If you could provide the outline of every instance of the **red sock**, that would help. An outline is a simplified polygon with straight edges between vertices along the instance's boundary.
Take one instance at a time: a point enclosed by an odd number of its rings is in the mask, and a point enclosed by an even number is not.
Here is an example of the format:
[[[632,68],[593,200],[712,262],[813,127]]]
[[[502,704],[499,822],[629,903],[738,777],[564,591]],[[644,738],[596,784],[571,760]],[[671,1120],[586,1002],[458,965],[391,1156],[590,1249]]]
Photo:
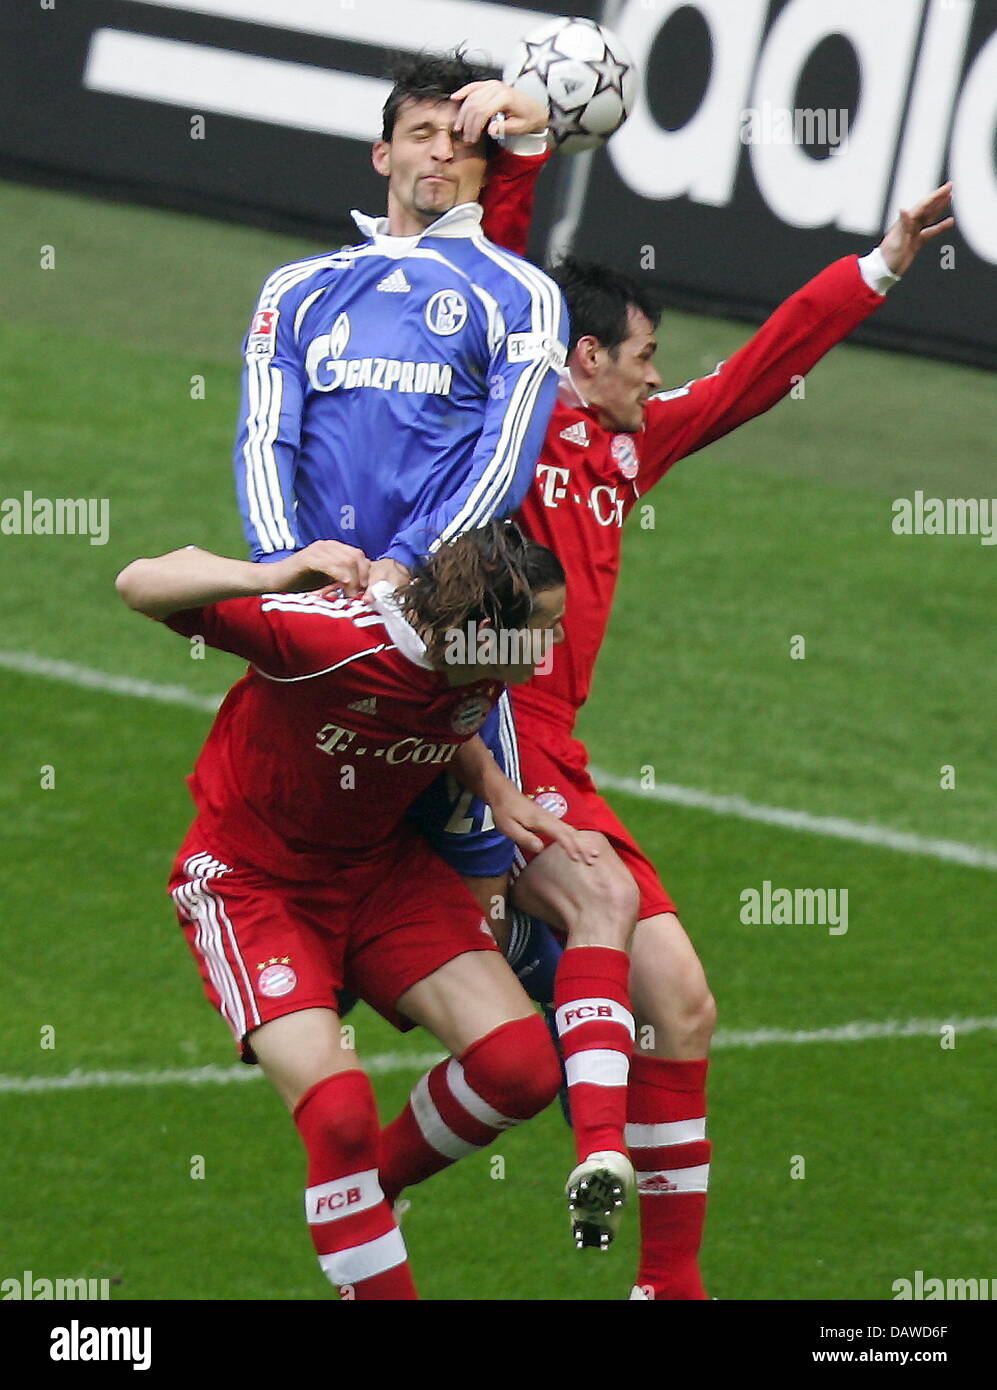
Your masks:
[[[381,1138],[381,1180],[387,1199],[393,1202],[401,1190],[442,1170],[460,1158],[490,1145],[499,1133],[524,1121],[546,1107],[556,1095],[561,1081],[556,1053],[543,1020],[537,1015],[501,1025],[471,1046],[458,1060],[451,1058],[440,1063],[418,1081],[401,1115],[384,1129]]]
[[[707,1060],[679,1061],[646,1056],[638,1052],[633,1056],[629,1090],[626,1135],[638,1182],[641,1234],[640,1264],[637,1283],[651,1299],[702,1300],[707,1298],[697,1263],[705,1217],[711,1146],[705,1138]]]
[[[381,1189],[377,1167],[379,1128],[374,1097],[368,1078],[357,1069],[333,1074],[309,1089],[295,1107],[294,1117],[308,1154],[308,1185],[305,1195],[305,1213],[321,1267],[345,1300],[412,1300],[417,1297],[408,1266],[405,1245]]]
[[[624,1130],[629,1063],[633,1048],[634,1028],[628,992],[629,958],[625,952],[607,947],[570,947],[564,951],[555,979],[556,1021],[565,1061],[571,1114],[579,1162],[593,1153],[611,1150],[626,1153]]]

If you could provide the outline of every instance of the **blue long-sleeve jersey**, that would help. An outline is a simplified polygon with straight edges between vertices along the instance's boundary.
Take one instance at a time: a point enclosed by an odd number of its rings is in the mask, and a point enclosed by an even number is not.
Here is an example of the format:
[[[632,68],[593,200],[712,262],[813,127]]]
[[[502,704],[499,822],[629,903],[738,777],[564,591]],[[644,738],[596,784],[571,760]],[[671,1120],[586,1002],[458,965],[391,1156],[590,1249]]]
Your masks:
[[[361,548],[371,559],[388,556],[411,568],[438,545],[517,509],[529,487],[564,365],[567,317],[559,287],[530,263],[488,241],[480,230],[481,206],[463,203],[440,218],[418,237],[388,237],[385,221],[354,217],[369,239],[355,247],[293,263],[276,270],[264,284],[245,343],[242,410],[234,457],[238,495],[253,559],[275,560],[316,539],[335,539]]]

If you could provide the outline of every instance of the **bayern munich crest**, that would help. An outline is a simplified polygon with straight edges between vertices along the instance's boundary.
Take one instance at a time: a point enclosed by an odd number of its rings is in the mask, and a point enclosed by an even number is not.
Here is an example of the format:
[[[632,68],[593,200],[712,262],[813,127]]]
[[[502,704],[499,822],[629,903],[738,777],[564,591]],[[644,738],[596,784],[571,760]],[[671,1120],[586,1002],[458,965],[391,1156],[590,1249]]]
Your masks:
[[[536,804],[550,814],[560,819],[564,817],[568,810],[568,804],[566,798],[555,788],[541,788],[533,797]]]
[[[451,716],[451,726],[455,733],[463,734],[475,732],[484,723],[492,709],[492,703],[480,697],[470,697],[461,703],[454,711]]]
[[[263,968],[257,979],[257,991],[268,998],[278,998],[287,995],[296,987],[297,977],[288,960],[275,960]]]
[[[632,436],[628,434],[617,434],[611,442],[611,453],[625,479],[632,480],[637,476],[639,469],[639,462],[634,442]]]

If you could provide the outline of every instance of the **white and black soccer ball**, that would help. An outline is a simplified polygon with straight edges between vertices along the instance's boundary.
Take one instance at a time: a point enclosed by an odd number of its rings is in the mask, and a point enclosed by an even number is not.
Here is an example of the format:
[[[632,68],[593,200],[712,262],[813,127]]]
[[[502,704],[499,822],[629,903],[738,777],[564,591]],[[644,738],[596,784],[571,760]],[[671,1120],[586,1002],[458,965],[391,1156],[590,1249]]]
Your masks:
[[[549,106],[551,135],[561,152],[574,153],[602,145],[620,128],[632,109],[638,83],[637,71],[625,47],[611,31],[591,20],[580,18],[560,18],[549,22],[520,41],[505,68],[502,80]]]

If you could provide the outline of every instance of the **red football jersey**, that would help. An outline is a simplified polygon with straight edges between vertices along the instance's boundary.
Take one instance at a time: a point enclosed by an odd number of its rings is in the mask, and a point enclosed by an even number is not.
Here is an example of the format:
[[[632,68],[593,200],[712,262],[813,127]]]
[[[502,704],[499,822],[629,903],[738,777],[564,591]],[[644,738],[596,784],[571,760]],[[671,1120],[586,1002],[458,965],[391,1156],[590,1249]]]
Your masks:
[[[593,671],[609,618],[619,569],[622,524],[638,501],[677,462],[773,407],[822,357],[885,301],[863,278],[855,255],[834,263],[784,302],[740,351],[708,376],[650,398],[641,431],[626,434],[601,427],[596,409],[589,408],[566,380],[552,415],[533,484],[516,518],[527,534],[556,552],[568,576],[564,643],[554,648],[551,669],[512,691],[513,706],[525,706],[570,724],[589,693]],[[523,253],[535,181],[546,157],[526,159],[503,153],[491,164],[483,199],[485,234]]]
[[[458,687],[402,651],[413,632],[399,617],[378,613],[357,600],[324,600],[316,594],[269,594],[262,597],[236,599],[171,615],[167,625],[187,637],[201,635],[208,644],[247,659],[253,667],[226,695],[189,782],[200,819],[215,852],[295,881],[324,879],[342,863],[354,864],[382,853],[417,795],[441,773],[486,719],[503,688],[495,679]]]
[[[564,643],[553,649],[552,670],[513,692],[513,700],[571,719],[589,694],[593,670],[609,618],[619,569],[623,522],[640,499],[674,464],[775,405],[818,360],[884,301],[865,284],[854,256],[835,263],[782,304],[749,342],[711,375],[649,399],[643,428],[635,433],[614,432],[599,425],[596,409],[587,407],[567,383],[553,412],[531,489],[516,517],[527,534],[556,552],[568,577]]]

